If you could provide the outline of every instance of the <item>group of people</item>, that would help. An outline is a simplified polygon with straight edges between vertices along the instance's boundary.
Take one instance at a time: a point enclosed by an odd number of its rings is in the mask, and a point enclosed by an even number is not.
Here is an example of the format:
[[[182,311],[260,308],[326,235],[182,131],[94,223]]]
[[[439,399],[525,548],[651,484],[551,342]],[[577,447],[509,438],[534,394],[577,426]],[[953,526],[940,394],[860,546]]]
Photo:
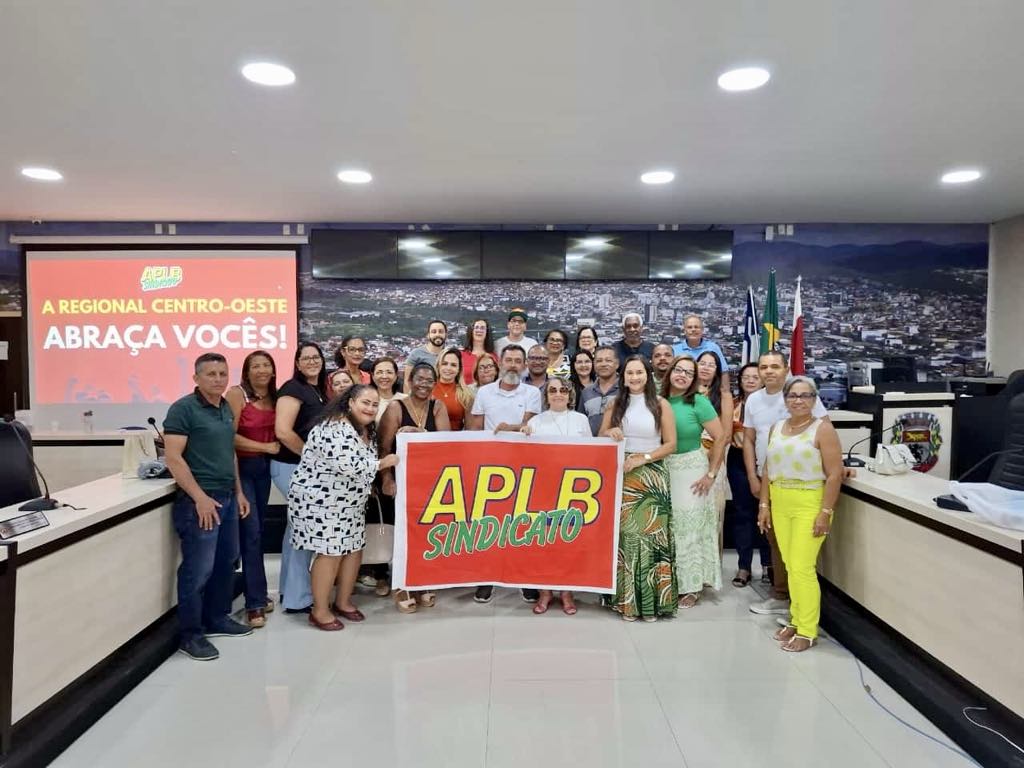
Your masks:
[[[395,440],[399,433],[468,430],[613,439],[625,444],[616,591],[606,603],[626,621],[653,621],[696,606],[707,588],[720,589],[725,504],[732,493],[738,566],[732,585],[741,589],[751,582],[753,551],[759,548],[763,581],[772,585],[773,596],[750,610],[789,616],[775,636],[786,651],[804,651],[816,642],[820,600],[815,565],[838,495],[843,474],[839,441],[809,377],[790,377],[784,356],[773,351],[739,369],[735,394],[721,346],[704,337],[702,318],[691,314],[682,325],[684,340],[674,346],[644,340],[642,316],[631,312],[622,319],[622,338],[602,344],[594,327],[579,328],[572,342],[564,331],[551,328],[540,341],[527,336],[528,313],[517,307],[508,314],[507,335],[495,340],[485,317],[470,322],[463,346],[448,345],[448,326],[438,319],[429,322],[424,344],[411,352],[402,368],[390,356],[368,361],[366,339],[347,335],[336,350],[331,374],[322,347],[306,340],[297,348],[291,377],[278,388],[273,358],[260,350],[245,357],[239,384],[229,387],[227,364],[220,354],[203,354],[195,363],[195,391],[172,404],[164,424],[167,463],[180,488],[173,512],[184,555],[178,574],[181,651],[198,660],[218,657],[209,637],[243,635],[265,625],[274,603],[269,596],[260,540],[272,483],[289,502],[282,547],[280,597],[285,612],[306,613],[311,626],[330,632],[366,618],[352,599],[359,581],[394,600],[396,610],[407,614],[435,605],[437,594],[391,589],[387,563],[361,564],[367,520],[395,524]],[[240,554],[245,586],[245,622],[230,618],[231,575]],[[551,591],[522,589],[535,614],[544,614],[556,597]],[[577,613],[574,595],[563,590],[558,597],[564,614]],[[473,599],[489,603],[493,586],[478,586]]]

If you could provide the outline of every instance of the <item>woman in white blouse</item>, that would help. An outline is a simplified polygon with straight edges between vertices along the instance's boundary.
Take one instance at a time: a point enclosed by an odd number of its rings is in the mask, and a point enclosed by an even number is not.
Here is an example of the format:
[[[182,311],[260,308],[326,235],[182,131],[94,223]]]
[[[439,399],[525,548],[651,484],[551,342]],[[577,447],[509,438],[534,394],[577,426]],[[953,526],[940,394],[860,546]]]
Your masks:
[[[556,436],[580,438],[592,438],[588,417],[573,410],[575,394],[572,384],[568,379],[553,377],[547,380],[543,389],[544,410],[530,419],[521,429],[524,434],[531,435]],[[539,597],[532,611],[539,615],[546,612],[553,597],[552,590],[540,590]],[[563,612],[567,615],[574,615],[577,611],[572,591],[562,590],[560,596]]]

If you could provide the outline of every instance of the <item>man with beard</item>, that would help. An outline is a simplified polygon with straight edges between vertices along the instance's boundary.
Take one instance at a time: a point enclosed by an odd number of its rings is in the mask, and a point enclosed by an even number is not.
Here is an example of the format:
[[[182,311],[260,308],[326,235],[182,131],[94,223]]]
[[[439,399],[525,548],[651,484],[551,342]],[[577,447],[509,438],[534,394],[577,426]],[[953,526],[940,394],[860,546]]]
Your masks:
[[[447,336],[447,325],[443,321],[435,319],[428,323],[426,342],[423,346],[415,348],[409,355],[404,366],[404,390],[408,393],[410,384],[409,378],[412,370],[418,363],[427,363],[435,368],[439,354],[443,351]]]
[[[538,343],[527,351],[527,374],[523,380],[526,383],[543,390],[547,380],[547,371],[549,360],[549,356],[546,347]]]
[[[674,357],[673,349],[671,345],[663,343],[659,343],[654,348],[651,358],[651,362],[657,389],[660,393],[663,381],[668,372],[670,366]]]
[[[640,314],[633,312],[625,314],[622,321],[623,337],[614,345],[620,362],[632,355],[641,355],[650,361],[654,348],[653,343],[643,340],[642,336],[643,328],[643,320]]]
[[[521,380],[526,361],[526,355],[522,347],[516,344],[508,344],[501,352],[499,380],[479,388],[470,414],[466,418],[466,430],[517,431],[531,418],[540,412],[542,407],[541,391]],[[493,595],[493,585],[478,586],[473,600],[480,603],[489,603]],[[536,603],[540,593],[534,589],[522,589],[523,600]]]
[[[619,390],[618,372],[619,360],[615,346],[603,345],[595,350],[594,367],[595,381],[584,388],[580,394],[578,409],[588,418],[593,436],[597,436],[600,429],[604,411],[608,405],[614,402]]]

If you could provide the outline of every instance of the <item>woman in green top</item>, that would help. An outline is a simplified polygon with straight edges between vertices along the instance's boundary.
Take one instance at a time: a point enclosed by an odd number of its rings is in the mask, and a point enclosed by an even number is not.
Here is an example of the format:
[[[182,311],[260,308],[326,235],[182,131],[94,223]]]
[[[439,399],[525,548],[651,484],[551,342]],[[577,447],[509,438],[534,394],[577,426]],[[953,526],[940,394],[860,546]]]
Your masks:
[[[676,547],[676,565],[680,607],[690,608],[696,605],[705,586],[710,586],[717,590],[721,588],[721,565],[718,541],[718,512],[713,498],[709,493],[721,468],[728,437],[710,400],[698,392],[697,362],[687,354],[675,357],[662,386],[662,396],[667,399],[675,415],[677,438],[676,452],[665,459],[669,471],[674,540]],[[701,436],[705,429],[714,441],[709,460],[701,445]]]

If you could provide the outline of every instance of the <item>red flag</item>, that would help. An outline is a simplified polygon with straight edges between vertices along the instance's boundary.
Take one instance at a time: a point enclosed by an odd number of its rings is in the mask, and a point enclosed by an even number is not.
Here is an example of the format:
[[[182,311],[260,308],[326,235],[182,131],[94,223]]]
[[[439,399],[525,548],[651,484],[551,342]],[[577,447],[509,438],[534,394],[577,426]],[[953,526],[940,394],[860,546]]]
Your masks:
[[[791,344],[790,367],[791,373],[795,375],[805,375],[804,356],[803,323],[801,301],[801,278],[798,277],[793,307],[794,315]]]

